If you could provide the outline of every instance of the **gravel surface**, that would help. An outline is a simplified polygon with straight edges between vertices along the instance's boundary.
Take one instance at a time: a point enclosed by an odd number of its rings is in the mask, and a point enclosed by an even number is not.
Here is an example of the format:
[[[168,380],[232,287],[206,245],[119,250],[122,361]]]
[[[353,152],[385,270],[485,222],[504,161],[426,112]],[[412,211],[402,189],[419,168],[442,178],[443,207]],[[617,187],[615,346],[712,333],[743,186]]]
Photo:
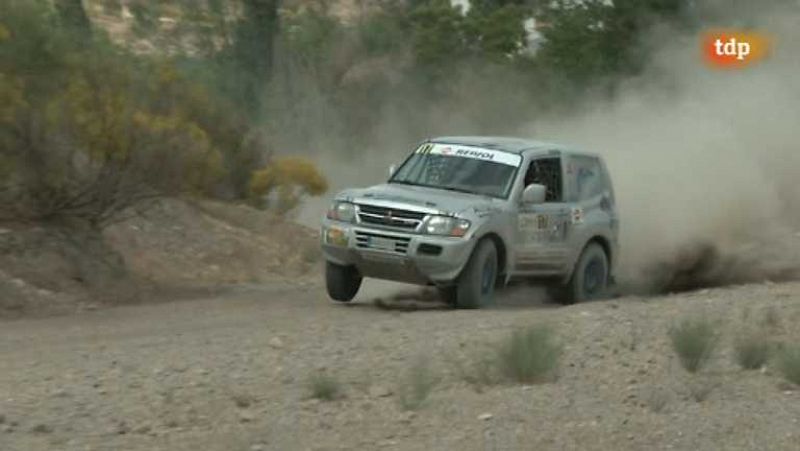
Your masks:
[[[447,450],[595,449],[600,450],[709,449],[800,450],[800,387],[789,385],[770,364],[761,370],[739,370],[732,357],[731,340],[747,328],[759,328],[779,342],[800,344],[800,284],[758,284],[651,298],[629,297],[564,307],[542,303],[534,291],[519,289],[508,293],[497,309],[478,311],[454,311],[421,304],[425,308],[380,309],[372,300],[376,294],[395,288],[372,283],[352,306],[330,304],[317,280],[305,287],[249,285],[211,299],[101,309],[64,317],[0,322],[0,450],[348,450],[352,449]],[[557,381],[531,386],[508,384],[483,386],[466,383],[462,367],[518,327],[538,323],[552,324],[565,348]],[[720,322],[721,339],[709,366],[697,374],[685,373],[671,350],[666,332],[681,317],[702,314]],[[404,410],[400,395],[410,367],[422,357],[428,360],[435,382],[429,397],[416,410]],[[341,391],[330,402],[310,397],[309,380],[314,374],[327,374]]]

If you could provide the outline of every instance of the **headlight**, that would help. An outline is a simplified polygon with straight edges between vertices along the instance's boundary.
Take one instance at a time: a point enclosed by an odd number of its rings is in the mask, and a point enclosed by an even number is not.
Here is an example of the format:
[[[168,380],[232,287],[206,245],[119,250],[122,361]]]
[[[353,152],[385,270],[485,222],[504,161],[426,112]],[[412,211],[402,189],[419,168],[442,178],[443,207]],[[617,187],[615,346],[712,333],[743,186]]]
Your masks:
[[[428,234],[460,237],[465,235],[471,225],[468,220],[451,217],[434,215],[427,218],[423,226],[423,231]]]
[[[327,213],[327,218],[329,219],[347,222],[353,222],[355,219],[355,205],[349,202],[335,201],[331,205]]]

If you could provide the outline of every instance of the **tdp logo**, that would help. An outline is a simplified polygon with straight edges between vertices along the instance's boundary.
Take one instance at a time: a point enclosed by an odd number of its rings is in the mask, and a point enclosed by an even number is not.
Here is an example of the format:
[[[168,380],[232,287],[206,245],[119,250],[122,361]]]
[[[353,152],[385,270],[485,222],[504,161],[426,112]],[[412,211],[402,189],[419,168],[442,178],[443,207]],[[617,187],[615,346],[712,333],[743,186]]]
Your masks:
[[[758,33],[735,30],[714,30],[706,33],[702,40],[702,47],[704,58],[709,65],[719,68],[741,68],[764,58],[769,52],[770,43],[768,38]]]

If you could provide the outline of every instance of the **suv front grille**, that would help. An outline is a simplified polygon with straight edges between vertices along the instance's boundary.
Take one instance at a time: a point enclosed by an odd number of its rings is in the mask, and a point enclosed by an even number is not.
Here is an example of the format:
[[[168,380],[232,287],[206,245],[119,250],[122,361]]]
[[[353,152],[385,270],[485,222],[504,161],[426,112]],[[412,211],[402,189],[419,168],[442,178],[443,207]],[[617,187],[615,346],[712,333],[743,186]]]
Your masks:
[[[369,205],[358,204],[358,216],[361,223],[378,225],[413,230],[417,228],[422,221],[426,213]]]
[[[410,237],[402,237],[368,232],[360,231],[356,231],[356,247],[364,249],[370,249],[396,253],[401,254],[406,254],[409,247]]]

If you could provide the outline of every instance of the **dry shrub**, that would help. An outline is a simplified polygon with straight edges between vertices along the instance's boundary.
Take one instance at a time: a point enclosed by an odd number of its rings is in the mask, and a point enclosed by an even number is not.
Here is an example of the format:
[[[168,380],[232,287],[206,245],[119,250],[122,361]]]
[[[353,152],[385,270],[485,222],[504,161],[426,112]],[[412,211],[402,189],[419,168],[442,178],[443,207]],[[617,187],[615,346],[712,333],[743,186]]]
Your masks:
[[[399,401],[403,409],[408,410],[416,410],[424,405],[433,389],[438,382],[438,380],[431,368],[428,360],[424,358],[418,358],[408,370],[405,379],[401,383],[399,389]]]
[[[252,173],[249,185],[249,193],[252,199],[258,204],[265,204],[282,214],[292,210],[299,205],[304,196],[317,196],[326,192],[328,188],[328,182],[311,160],[301,157],[281,157],[273,160],[269,165]]]
[[[697,372],[708,363],[716,346],[718,336],[715,325],[707,319],[702,318],[688,318],[684,319],[677,325],[670,330],[669,334],[673,348],[678,356],[680,362],[684,369],[692,373]]]
[[[498,350],[499,367],[503,375],[511,380],[522,383],[541,383],[554,376],[559,363],[562,352],[562,346],[556,342],[553,331],[550,327],[537,325],[513,332],[500,346]]]
[[[340,397],[342,392],[342,388],[340,382],[334,377],[324,372],[318,372],[313,374],[309,380],[309,388],[311,397],[317,399],[328,401],[334,400]]]
[[[800,386],[800,346],[793,346],[791,347],[786,347],[782,349],[778,356],[778,366],[785,379],[792,383]]]
[[[761,368],[768,362],[772,349],[772,344],[763,334],[757,333],[748,333],[737,338],[734,342],[734,355],[737,363],[744,369],[752,370]]]

